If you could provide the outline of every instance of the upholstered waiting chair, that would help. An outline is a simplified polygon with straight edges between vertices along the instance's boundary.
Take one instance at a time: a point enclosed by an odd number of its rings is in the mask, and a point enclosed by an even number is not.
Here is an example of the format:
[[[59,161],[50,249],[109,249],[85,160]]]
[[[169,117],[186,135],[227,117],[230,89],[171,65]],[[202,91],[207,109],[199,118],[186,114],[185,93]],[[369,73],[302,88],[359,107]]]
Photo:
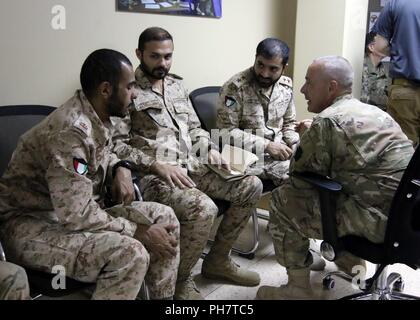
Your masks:
[[[381,300],[398,299],[420,299],[413,296],[402,293],[404,285],[400,274],[394,273],[387,275],[388,266],[397,263],[404,264],[414,269],[420,267],[420,152],[420,148],[417,148],[401,180],[393,199],[389,214],[384,243],[373,243],[365,238],[353,235],[338,237],[335,212],[336,196],[341,190],[341,185],[329,179],[317,176],[312,173],[292,173],[294,177],[305,181],[317,188],[320,194],[323,235],[324,240],[321,246],[321,252],[326,260],[333,261],[339,256],[341,252],[345,251],[377,265],[375,275],[366,281],[366,287],[359,293],[343,298],[347,299],[377,299]],[[332,288],[334,283],[330,274],[324,278],[324,286]]]
[[[213,129],[217,129],[217,105],[219,97],[220,86],[209,86],[207,87],[199,88],[191,92],[189,96],[193,106],[201,123],[203,129],[207,130],[209,133]],[[250,250],[244,251],[234,247],[232,250],[242,256],[253,259],[259,243],[258,217],[266,219],[268,217],[257,215],[257,211],[255,209],[252,214],[253,228],[253,240]],[[230,202],[218,199],[213,199],[219,209],[219,216],[223,214],[230,207]],[[263,193],[271,192],[274,186],[270,181],[263,181],[264,188]]]

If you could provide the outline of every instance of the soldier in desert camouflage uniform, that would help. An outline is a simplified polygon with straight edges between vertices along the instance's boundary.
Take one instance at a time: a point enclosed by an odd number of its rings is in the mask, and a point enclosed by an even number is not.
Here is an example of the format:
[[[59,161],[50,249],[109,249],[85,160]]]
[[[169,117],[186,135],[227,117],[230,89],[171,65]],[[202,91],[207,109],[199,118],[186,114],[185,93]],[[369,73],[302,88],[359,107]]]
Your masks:
[[[278,187],[288,176],[291,156],[299,141],[299,136],[295,129],[296,116],[291,79],[282,75],[287,65],[289,57],[289,49],[286,43],[278,39],[268,38],[259,43],[256,50],[256,56],[254,66],[234,76],[224,84],[221,90],[218,109],[217,125],[220,130],[223,141],[232,141],[235,145],[250,151],[258,152],[259,149],[266,154],[257,154],[261,160],[248,169],[248,174],[255,175],[262,179],[271,180]],[[323,270],[326,264],[320,255],[319,251],[310,249],[314,259],[311,269],[319,271]]]
[[[299,142],[299,136],[295,131],[296,112],[293,98],[292,79],[282,75],[287,64],[289,56],[289,49],[286,43],[280,40],[272,38],[267,38],[258,44],[254,66],[235,75],[222,86],[218,109],[217,125],[219,129],[227,129],[231,139],[235,144],[248,150],[265,150],[264,166],[258,165],[248,171],[262,178],[271,180],[278,186],[287,176],[293,147]],[[264,136],[258,136],[256,130],[261,130]],[[263,154],[258,156],[264,158]]]
[[[339,195],[337,204],[338,235],[353,234],[363,236],[373,242],[383,242],[389,208],[394,194],[404,171],[409,162],[414,151],[411,143],[398,125],[389,115],[378,108],[363,103],[351,97],[353,78],[353,69],[345,58],[331,56],[317,59],[309,66],[306,77],[306,82],[301,90],[308,102],[308,110],[317,114],[309,128],[302,134],[300,145],[292,162],[291,170],[301,172],[308,171],[331,177],[343,185],[343,192]],[[308,184],[292,177],[288,182],[274,191],[271,205],[269,229],[274,242],[275,252],[279,263],[286,267],[289,278],[288,284],[280,287],[261,286],[257,294],[258,299],[289,299],[312,298],[313,294],[309,280],[311,257],[308,253],[308,237],[321,237],[321,225],[320,208],[318,192]]]
[[[29,287],[27,277],[25,272],[23,268],[8,262],[0,261],[0,300],[23,300],[30,299],[29,292]]]
[[[391,82],[389,76],[389,63],[381,61],[386,56],[378,50],[377,51],[375,39],[376,33],[371,32],[366,35],[365,51],[365,55],[362,78],[362,92],[360,100],[365,103],[377,106],[386,112],[386,107],[388,100],[388,87]]]
[[[202,129],[198,118],[194,111],[180,77],[168,73],[172,62],[173,42],[171,35],[165,30],[156,27],[147,29],[140,35],[137,53],[142,65],[136,70],[136,80],[141,93],[135,101],[136,110],[130,113],[131,121],[127,119],[118,126],[120,132],[116,136],[116,152],[121,157],[129,157],[148,173],[141,181],[144,198],[150,201],[157,201],[172,207],[180,221],[181,229],[180,245],[181,253],[179,272],[175,295],[175,299],[203,299],[191,278],[191,270],[198,260],[206,244],[213,221],[219,210],[210,197],[225,199],[231,202],[231,207],[224,215],[218,230],[215,242],[203,263],[202,274],[207,278],[229,280],[237,284],[251,286],[259,285],[260,280],[259,275],[254,272],[243,270],[231,260],[230,253],[233,244],[246,224],[250,215],[260,196],[262,189],[261,181],[256,177],[249,177],[233,182],[225,181],[202,164],[196,155],[200,152],[201,159],[207,161],[207,155],[212,163],[220,162],[220,153],[213,149],[208,151],[211,146],[209,133]]]
[[[179,256],[179,225],[172,209],[157,203],[132,202],[134,193],[129,163],[120,161],[112,151],[112,130],[110,116],[122,117],[127,114],[128,107],[136,96],[134,85],[134,73],[130,61],[122,54],[112,50],[102,49],[94,52],[86,59],[81,72],[82,91],[77,91],[73,97],[38,125],[22,136],[5,173],[0,181],[0,206],[1,236],[8,259],[22,265],[48,272],[58,265],[64,267],[67,276],[83,282],[97,282],[92,299],[135,299],[145,276],[152,299],[172,298],[174,292]],[[103,205],[106,180],[112,181],[113,197],[120,205],[104,210]]]

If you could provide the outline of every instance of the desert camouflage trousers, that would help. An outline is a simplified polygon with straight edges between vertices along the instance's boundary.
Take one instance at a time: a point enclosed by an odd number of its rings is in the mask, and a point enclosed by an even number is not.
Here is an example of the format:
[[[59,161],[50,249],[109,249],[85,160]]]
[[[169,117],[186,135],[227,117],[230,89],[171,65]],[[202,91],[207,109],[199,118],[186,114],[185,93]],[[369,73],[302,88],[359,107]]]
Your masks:
[[[258,176],[261,180],[270,180],[277,186],[281,185],[288,177],[290,162],[289,160],[283,161],[278,161],[267,157],[264,161],[264,165],[258,165],[258,162],[256,165],[249,168],[246,173],[252,175]]]
[[[245,226],[261,195],[262,189],[262,184],[258,177],[248,176],[240,180],[228,182],[224,180],[215,173],[210,171],[202,176],[191,175],[192,180],[196,183],[196,188],[186,189],[172,188],[159,178],[153,175],[146,176],[140,181],[143,198],[148,201],[160,202],[173,208],[180,223],[180,245],[181,255],[178,276],[178,281],[183,281],[189,277],[192,269],[200,257],[208,239],[214,219],[218,213],[218,208],[211,198],[231,201],[231,206],[224,214],[216,235],[216,239],[232,246]]]
[[[147,284],[151,299],[159,299],[173,297],[179,260],[179,246],[177,256],[158,261],[154,257],[153,252],[149,252],[137,239],[114,232],[103,231],[91,232],[72,232],[64,230],[61,226],[37,219],[33,216],[21,216],[7,221],[2,227],[2,242],[8,259],[20,265],[47,272],[52,272],[55,266],[64,267],[66,276],[82,282],[91,283],[97,283],[92,299],[135,299],[144,280]],[[134,222],[143,224],[146,220],[155,223],[171,223],[177,225],[175,235],[179,240],[179,225],[176,217],[172,209],[157,203],[133,202],[126,211],[121,206],[116,209],[111,208],[106,210],[112,215],[124,217]]]
[[[29,292],[29,287],[27,277],[25,272],[23,268],[14,264],[8,262],[0,261],[0,300],[23,300],[30,299]]]
[[[412,85],[407,81],[403,79],[397,79],[398,84],[393,84],[390,88],[389,99],[387,109],[388,113],[396,120],[409,139],[413,141],[415,147],[419,144],[420,128],[420,85],[416,86]]]
[[[322,239],[322,227],[319,196],[318,191],[306,183],[292,178],[276,189],[272,193],[269,227],[269,231],[273,241],[277,260],[282,266],[292,269],[298,269],[308,267],[312,262],[312,256],[309,252],[309,238]],[[362,236],[373,242],[383,242],[387,220],[387,216],[377,209],[364,207],[355,200],[343,194],[338,195],[336,213],[338,228],[338,236],[343,236],[347,234]]]

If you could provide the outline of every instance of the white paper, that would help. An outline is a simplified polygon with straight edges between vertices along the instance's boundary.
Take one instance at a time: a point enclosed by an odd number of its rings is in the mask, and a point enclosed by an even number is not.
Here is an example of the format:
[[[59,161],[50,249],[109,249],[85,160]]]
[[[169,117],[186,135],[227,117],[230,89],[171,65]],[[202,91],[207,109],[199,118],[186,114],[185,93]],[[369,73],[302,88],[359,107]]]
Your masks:
[[[162,2],[160,3],[159,3],[161,7],[166,8],[171,7],[174,5],[167,2]]]
[[[369,32],[371,31],[374,25],[378,18],[379,18],[380,12],[372,12],[370,13],[369,24]]]
[[[384,7],[390,0],[381,0],[380,5],[382,6],[380,7]]]
[[[142,4],[155,4],[155,0],[141,0]]]
[[[157,4],[146,4],[145,7],[145,9],[160,9],[160,6]]]

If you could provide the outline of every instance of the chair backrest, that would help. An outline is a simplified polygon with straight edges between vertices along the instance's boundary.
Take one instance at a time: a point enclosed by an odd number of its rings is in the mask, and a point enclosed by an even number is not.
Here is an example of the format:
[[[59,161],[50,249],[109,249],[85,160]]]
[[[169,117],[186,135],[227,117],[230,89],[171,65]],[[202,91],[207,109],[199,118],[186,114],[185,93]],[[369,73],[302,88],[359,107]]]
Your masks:
[[[420,148],[417,148],[401,180],[394,197],[389,215],[385,239],[385,243],[387,250],[388,259],[395,263],[403,263],[415,268],[420,266]]]
[[[17,145],[20,136],[34,126],[40,122],[55,109],[54,107],[41,105],[13,105],[9,106],[0,106],[0,176],[2,175],[6,168]]]
[[[217,117],[217,105],[219,97],[219,93],[221,88],[220,86],[209,86],[205,87],[199,88],[191,92],[189,96],[196,113],[201,122],[202,128],[210,132],[212,128],[213,129],[217,129],[217,123],[216,125]]]

